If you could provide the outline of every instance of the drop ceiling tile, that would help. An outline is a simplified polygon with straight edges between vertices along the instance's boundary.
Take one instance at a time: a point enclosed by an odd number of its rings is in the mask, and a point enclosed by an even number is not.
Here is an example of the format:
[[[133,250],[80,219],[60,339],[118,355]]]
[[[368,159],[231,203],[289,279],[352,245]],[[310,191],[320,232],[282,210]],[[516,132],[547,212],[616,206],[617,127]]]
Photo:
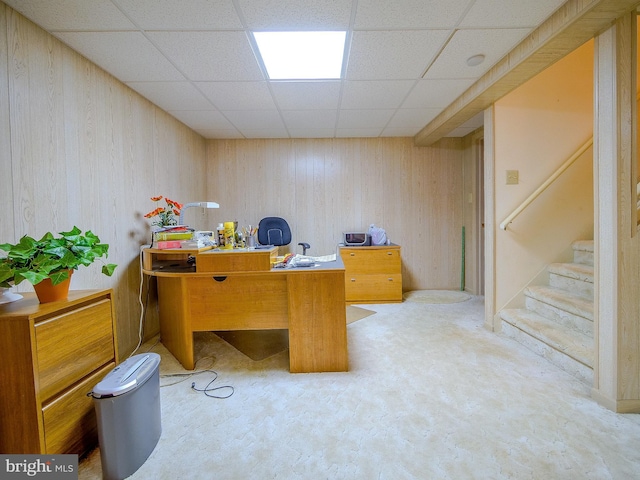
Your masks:
[[[271,110],[276,108],[272,97],[268,87],[267,82],[197,82],[195,84],[212,103],[220,110],[259,110],[264,109]]]
[[[531,29],[501,29],[497,30],[480,29],[476,30],[460,30],[456,32],[441,54],[425,74],[424,78],[470,78],[477,79],[502,58],[509,50],[529,33]],[[485,54],[485,59],[483,63],[474,67],[468,66],[466,62],[468,58],[477,54]]]
[[[245,137],[235,129],[228,129],[230,130],[222,129],[194,129],[196,132],[205,138],[210,139],[240,139]]]
[[[236,0],[240,7],[248,28],[253,31],[328,30],[346,30],[349,26],[351,16],[352,0]]]
[[[358,31],[354,32],[348,63],[346,78],[350,80],[416,79],[420,77],[447,39],[448,32],[443,30],[415,31]]]
[[[395,110],[342,110],[339,112],[338,125],[338,129],[371,128],[384,128],[394,114]]]
[[[245,130],[260,130],[266,125],[271,129],[284,129],[284,125],[278,111],[274,110],[255,110],[253,111],[226,111],[222,112],[234,126],[244,133]]]
[[[290,138],[289,134],[284,127],[275,126],[270,128],[252,129],[245,129],[241,132],[245,138],[254,138],[252,139],[261,138]]]
[[[402,106],[405,108],[423,108],[446,107],[464,92],[467,88],[473,84],[473,79],[431,79],[427,80],[421,80],[417,83],[404,102]]]
[[[128,82],[128,86],[142,95],[153,103],[166,111],[175,110],[213,110],[214,106],[189,82]]]
[[[136,81],[180,81],[186,79],[140,32],[59,32],[54,34],[63,42],[123,82]]]
[[[399,107],[409,92],[416,82],[415,80],[389,80],[387,81],[346,81],[344,85],[341,102],[341,108],[348,109],[394,109]]]
[[[405,0],[401,2],[373,0],[358,0],[354,26],[355,30],[370,29],[406,29],[451,28],[455,27],[469,5],[469,0]]]
[[[233,29],[240,30],[243,26],[236,12],[232,0],[164,0],[160,1],[154,0],[117,0],[117,2],[130,18],[143,30],[207,30],[216,29],[229,30]]]
[[[107,30],[136,30],[135,25],[109,0],[2,0],[8,5],[42,27],[46,30],[102,31]]]
[[[504,2],[497,2],[494,0],[476,0],[466,16],[460,24],[459,28],[498,27],[506,28],[527,27],[534,28],[538,26],[567,0],[512,0]]]
[[[397,128],[387,127],[382,131],[380,136],[385,137],[414,137],[421,129],[413,127],[401,128]]]
[[[559,0],[408,0],[399,2],[374,0],[129,0],[5,0],[6,4],[38,23],[73,48],[203,135],[213,138],[261,138],[294,137],[323,138],[335,130],[337,136],[413,136],[498,60],[564,2]],[[347,29],[353,27],[345,80],[324,82],[268,82],[254,52],[247,30]],[[486,54],[486,61],[475,69],[465,65],[468,57],[480,53]],[[457,135],[478,127],[468,121],[452,133]]]
[[[236,130],[235,126],[228,121],[220,112],[211,110],[209,111],[199,111],[191,110],[187,111],[183,110],[175,110],[167,112],[194,130],[205,129],[219,129]]]
[[[335,134],[335,129],[324,129],[316,127],[310,127],[305,129],[297,128],[293,129],[289,128],[289,133],[291,138],[333,138]]]
[[[377,137],[381,136],[382,128],[345,128],[336,130],[336,138],[358,138]]]
[[[304,129],[310,130],[314,128],[333,131],[335,129],[337,117],[337,110],[290,110],[282,112],[282,116],[289,131]]]
[[[317,81],[303,82],[293,81],[291,82],[271,82],[271,87],[276,103],[281,110],[294,110],[317,109],[328,110],[337,108],[339,104],[341,81]]]
[[[263,76],[246,36],[243,32],[147,32],[149,37],[158,47],[184,74],[190,81],[253,81],[264,80]]]

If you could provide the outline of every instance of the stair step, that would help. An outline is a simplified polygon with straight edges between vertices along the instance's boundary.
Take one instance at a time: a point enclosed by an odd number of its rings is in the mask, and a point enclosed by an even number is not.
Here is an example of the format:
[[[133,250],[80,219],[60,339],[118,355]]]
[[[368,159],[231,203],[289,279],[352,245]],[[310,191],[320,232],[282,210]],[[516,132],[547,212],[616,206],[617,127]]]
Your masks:
[[[594,291],[594,267],[591,265],[572,263],[553,263],[548,266],[549,278],[549,285],[553,287],[568,291],[575,294],[581,295],[589,299],[593,299]]]
[[[581,240],[573,242],[572,246],[574,253],[574,262],[577,263],[589,265],[594,265],[594,240]]]
[[[576,295],[570,292],[547,286],[529,286],[524,291],[526,308],[530,310],[569,328],[573,328],[588,336],[593,336],[593,329],[594,309],[592,301],[580,295]]]
[[[594,343],[593,338],[548,319],[526,309],[506,309],[501,311],[500,315],[503,320],[502,330],[505,335],[512,338],[574,376],[590,384],[593,382],[593,359]]]

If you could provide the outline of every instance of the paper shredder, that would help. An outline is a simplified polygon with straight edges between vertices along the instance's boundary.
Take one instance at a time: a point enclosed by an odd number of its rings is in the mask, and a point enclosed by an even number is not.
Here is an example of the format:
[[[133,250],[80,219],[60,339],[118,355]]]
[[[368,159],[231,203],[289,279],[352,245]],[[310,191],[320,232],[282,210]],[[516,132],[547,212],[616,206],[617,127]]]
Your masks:
[[[99,443],[103,477],[106,480],[124,479],[137,471],[147,459],[157,444],[161,433],[161,417],[159,383],[159,373],[160,355],[153,353],[147,353],[130,357],[112,370],[105,378],[94,387],[91,393],[96,411]]]

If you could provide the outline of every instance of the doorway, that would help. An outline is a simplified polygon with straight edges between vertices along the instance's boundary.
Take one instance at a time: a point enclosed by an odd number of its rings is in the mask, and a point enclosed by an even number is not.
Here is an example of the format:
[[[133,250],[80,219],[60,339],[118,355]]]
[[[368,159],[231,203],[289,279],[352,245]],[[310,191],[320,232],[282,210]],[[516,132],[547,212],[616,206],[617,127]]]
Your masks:
[[[485,258],[484,254],[485,242],[484,196],[484,135],[475,138],[473,144],[476,176],[475,203],[477,207],[475,211],[476,219],[475,223],[476,227],[475,243],[476,255],[475,253],[476,265],[475,271],[477,290],[477,295],[484,296],[485,290],[484,274],[485,272]]]

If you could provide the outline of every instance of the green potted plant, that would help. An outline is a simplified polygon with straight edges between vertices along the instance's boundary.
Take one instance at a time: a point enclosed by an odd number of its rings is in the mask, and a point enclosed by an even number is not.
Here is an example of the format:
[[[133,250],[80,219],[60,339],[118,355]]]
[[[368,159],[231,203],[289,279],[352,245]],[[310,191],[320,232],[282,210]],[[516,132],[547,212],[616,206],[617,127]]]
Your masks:
[[[48,231],[39,241],[25,234],[17,244],[0,244],[0,250],[7,252],[6,257],[0,259],[0,287],[8,288],[13,284],[17,285],[26,280],[34,286],[41,302],[63,299],[67,297],[71,273],[81,265],[88,266],[101,257],[107,257],[109,245],[101,243],[99,237],[89,231],[83,232],[75,225],[72,230],[67,232],[60,232],[58,238]],[[52,300],[48,300],[40,295],[38,286],[49,285],[64,290]],[[103,264],[102,273],[110,277],[116,268],[116,264]]]

